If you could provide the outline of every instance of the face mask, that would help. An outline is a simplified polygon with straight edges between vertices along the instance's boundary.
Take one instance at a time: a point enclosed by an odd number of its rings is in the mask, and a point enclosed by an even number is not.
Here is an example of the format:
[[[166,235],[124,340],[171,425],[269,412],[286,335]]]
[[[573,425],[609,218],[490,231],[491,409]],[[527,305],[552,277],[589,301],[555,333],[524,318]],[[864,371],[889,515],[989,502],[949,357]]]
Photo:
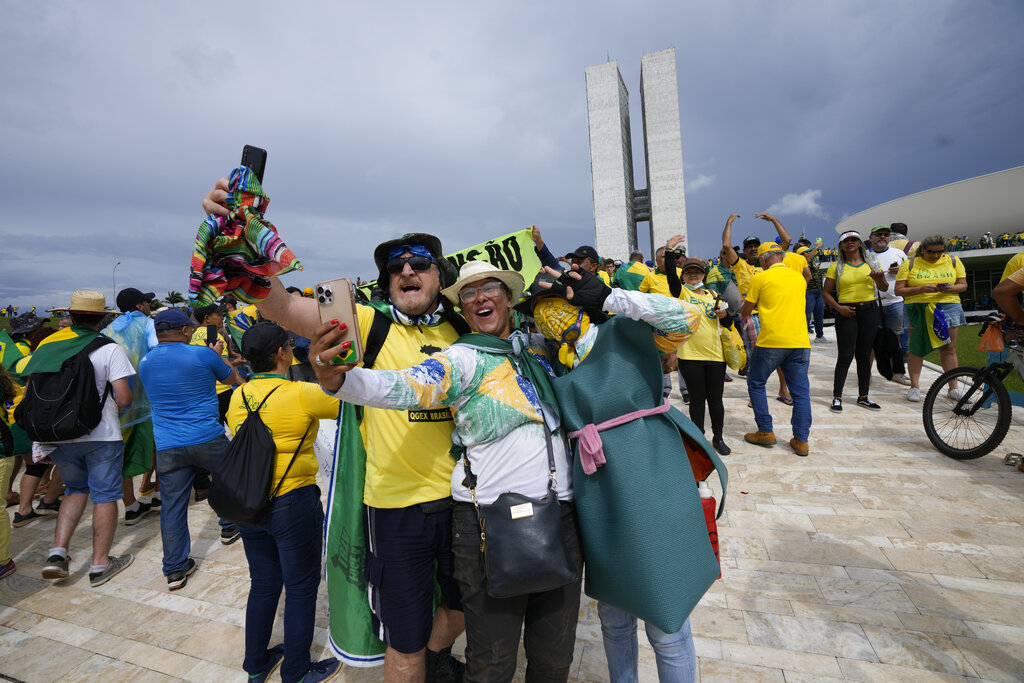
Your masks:
[[[693,285],[683,282],[684,286],[691,291],[695,291],[703,288],[703,281]]]

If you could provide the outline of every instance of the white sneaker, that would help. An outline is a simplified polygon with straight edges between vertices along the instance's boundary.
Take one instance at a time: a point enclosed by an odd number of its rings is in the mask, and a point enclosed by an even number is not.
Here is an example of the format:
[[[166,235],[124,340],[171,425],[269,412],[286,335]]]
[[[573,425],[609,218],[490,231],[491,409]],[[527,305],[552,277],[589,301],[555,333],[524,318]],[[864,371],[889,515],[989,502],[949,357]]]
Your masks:
[[[892,381],[901,384],[905,386],[910,386],[911,382],[910,378],[905,374],[897,374],[893,376]]]
[[[920,388],[912,387],[907,391],[906,397],[908,401],[915,402],[921,402]]]
[[[821,337],[815,337],[813,341],[815,342],[813,343],[830,343],[830,340],[823,336]]]
[[[965,394],[966,392],[960,388],[948,389],[948,394],[951,399],[955,401],[959,401]]]

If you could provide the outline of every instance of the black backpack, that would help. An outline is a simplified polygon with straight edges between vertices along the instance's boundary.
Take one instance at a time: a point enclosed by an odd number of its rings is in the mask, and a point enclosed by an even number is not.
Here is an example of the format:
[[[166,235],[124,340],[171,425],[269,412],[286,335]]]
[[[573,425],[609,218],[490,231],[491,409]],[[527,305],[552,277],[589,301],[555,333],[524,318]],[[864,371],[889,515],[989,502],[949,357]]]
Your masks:
[[[101,397],[97,392],[94,368],[88,354],[107,344],[114,343],[111,339],[100,335],[77,354],[65,360],[58,372],[35,372],[29,376],[22,401],[15,411],[15,420],[24,430],[32,441],[48,443],[73,439],[87,435],[100,423],[104,404],[110,392],[110,385],[108,381]]]
[[[211,506],[220,517],[236,524],[251,525],[259,523],[266,514],[297,456],[305,437],[305,432],[275,491],[270,492],[276,461],[276,444],[258,412],[280,385],[267,394],[255,409],[251,409],[243,391],[242,400],[248,414],[231,441],[218,469],[215,473],[209,491],[208,500]]]

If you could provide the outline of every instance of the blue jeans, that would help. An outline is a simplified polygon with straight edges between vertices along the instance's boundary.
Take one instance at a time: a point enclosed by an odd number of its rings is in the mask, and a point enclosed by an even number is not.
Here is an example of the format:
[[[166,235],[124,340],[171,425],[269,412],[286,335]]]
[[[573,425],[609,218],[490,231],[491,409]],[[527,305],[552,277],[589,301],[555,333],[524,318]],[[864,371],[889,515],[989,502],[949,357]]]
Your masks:
[[[285,589],[284,626],[284,658],[281,670],[282,682],[298,681],[308,672],[310,664],[310,650],[313,639],[317,594],[321,576],[320,567],[324,514],[317,485],[309,485],[291,491],[276,498],[265,518],[257,525],[239,527],[248,564],[251,583],[246,609],[244,670],[251,675],[260,674],[270,666],[268,648],[281,591]]]
[[[603,642],[609,669],[609,680],[613,683],[638,683],[638,659],[637,618],[622,610],[599,602],[598,608],[602,629]],[[647,635],[655,654],[660,683],[690,683],[696,680],[696,655],[688,618],[678,633],[668,634],[649,623],[645,624]]]
[[[747,387],[758,429],[763,432],[773,432],[773,425],[765,390],[765,385],[768,378],[777,368],[781,368],[793,401],[792,424],[794,437],[799,441],[807,442],[812,419],[809,392],[808,370],[810,353],[810,348],[777,348],[755,347],[752,358],[748,363]]]
[[[824,303],[821,289],[807,289],[806,294],[806,305],[805,312],[809,322],[813,316],[815,332],[817,338],[823,338],[823,327]]]
[[[123,495],[121,480],[123,457],[123,441],[93,441],[65,442],[57,444],[55,450],[51,452],[50,457],[60,470],[66,494],[89,494],[94,504],[99,504],[120,501]]]
[[[891,304],[881,306],[881,314],[883,326],[892,331],[900,338],[904,327],[904,303],[902,301]]]
[[[190,538],[187,519],[188,506],[196,473],[200,468],[216,474],[229,442],[225,435],[213,440],[199,444],[156,451],[156,469],[159,477],[161,500],[160,523],[163,552],[163,571],[164,575],[187,569],[190,549]],[[221,528],[232,528],[230,523],[220,519]]]

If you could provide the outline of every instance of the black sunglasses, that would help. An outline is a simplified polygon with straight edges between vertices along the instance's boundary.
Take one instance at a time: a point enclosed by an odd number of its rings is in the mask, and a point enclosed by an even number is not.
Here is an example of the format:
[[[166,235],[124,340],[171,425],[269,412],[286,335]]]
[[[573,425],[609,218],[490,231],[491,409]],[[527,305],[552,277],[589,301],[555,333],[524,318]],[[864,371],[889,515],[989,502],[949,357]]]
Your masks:
[[[386,265],[386,269],[389,274],[398,274],[402,272],[406,263],[416,272],[423,272],[429,270],[433,262],[430,258],[414,255],[407,257],[396,257],[388,261]]]
[[[946,250],[945,249],[937,250],[926,249],[924,252],[931,255],[939,255],[944,254]]]

